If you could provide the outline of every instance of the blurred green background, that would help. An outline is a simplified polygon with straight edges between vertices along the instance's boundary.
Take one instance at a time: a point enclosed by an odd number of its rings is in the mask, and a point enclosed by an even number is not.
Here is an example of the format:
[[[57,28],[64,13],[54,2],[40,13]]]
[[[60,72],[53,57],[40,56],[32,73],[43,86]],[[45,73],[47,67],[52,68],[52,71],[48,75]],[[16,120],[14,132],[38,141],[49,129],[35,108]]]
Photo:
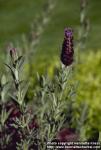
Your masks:
[[[21,36],[23,33],[26,34],[30,31],[30,26],[33,21],[34,23],[34,20],[35,16],[40,15],[42,10],[42,8],[46,0],[32,0],[28,1],[26,0],[22,1],[18,0],[0,0],[0,47],[2,47],[7,43],[10,41],[16,41],[16,40],[20,41]],[[56,7],[52,13],[51,20],[47,26],[46,27],[42,36],[41,41],[38,47],[38,51],[42,54],[46,54],[48,50],[49,54],[53,54],[58,51],[61,45],[61,41],[63,38],[63,31],[65,27],[70,26],[74,28],[75,30],[77,29],[79,25],[80,7],[80,0],[63,0],[61,1],[57,0],[57,2]],[[97,49],[101,47],[101,41],[100,43],[101,35],[101,16],[100,18],[101,12],[101,1],[99,0],[88,0],[89,5],[88,6],[88,14],[90,21],[91,27],[91,31],[88,38],[87,47],[91,49]]]

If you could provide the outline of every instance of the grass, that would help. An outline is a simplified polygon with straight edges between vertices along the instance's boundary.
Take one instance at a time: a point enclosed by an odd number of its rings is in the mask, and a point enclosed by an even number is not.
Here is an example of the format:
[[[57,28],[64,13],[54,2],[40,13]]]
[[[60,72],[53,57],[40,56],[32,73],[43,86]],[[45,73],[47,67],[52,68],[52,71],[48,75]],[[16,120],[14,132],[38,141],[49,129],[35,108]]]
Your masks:
[[[42,0],[32,1],[34,0],[26,1],[28,0],[23,1],[17,0],[9,0],[11,1],[5,0],[0,0],[0,36],[1,34],[0,42],[0,46],[3,46],[6,42],[11,41],[15,41],[15,40],[20,38],[21,34],[29,32],[30,28],[30,25],[33,21],[36,14],[36,12],[38,12],[40,13],[42,6],[44,2]]]
[[[3,47],[7,42],[12,41],[20,40],[23,33],[27,34],[30,30],[30,25],[34,20],[34,18],[36,15],[41,13],[42,7],[44,3],[47,0],[38,0],[36,1],[32,0],[28,1],[26,0],[22,1],[18,0],[0,0],[0,47]],[[44,55],[51,54],[48,56],[52,56],[59,52],[59,51],[61,47],[61,43],[63,39],[63,31],[66,26],[70,26],[74,28],[75,33],[76,33],[79,26],[79,16],[80,10],[79,6],[80,0],[63,0],[61,1],[57,1],[57,5],[53,13],[52,12],[51,20],[45,29],[43,34],[41,38],[40,45],[39,43],[38,48],[37,55]],[[87,44],[87,48],[92,49],[97,49],[101,47],[101,41],[100,43],[101,35],[101,29],[100,24],[101,26],[101,21],[100,17],[101,11],[100,7],[101,5],[101,1],[100,1],[93,0],[89,1],[89,8],[88,12],[91,24],[91,31],[88,38]]]

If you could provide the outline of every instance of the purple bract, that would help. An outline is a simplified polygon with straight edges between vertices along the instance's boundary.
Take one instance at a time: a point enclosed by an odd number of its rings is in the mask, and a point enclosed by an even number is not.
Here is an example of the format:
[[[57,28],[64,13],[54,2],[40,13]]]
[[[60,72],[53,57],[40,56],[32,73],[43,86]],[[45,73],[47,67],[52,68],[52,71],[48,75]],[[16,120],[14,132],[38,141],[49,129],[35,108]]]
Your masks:
[[[62,47],[61,58],[62,63],[66,66],[68,66],[72,64],[73,62],[73,56],[74,52],[73,45],[73,32],[71,28],[66,28],[65,31],[64,35],[64,39]]]

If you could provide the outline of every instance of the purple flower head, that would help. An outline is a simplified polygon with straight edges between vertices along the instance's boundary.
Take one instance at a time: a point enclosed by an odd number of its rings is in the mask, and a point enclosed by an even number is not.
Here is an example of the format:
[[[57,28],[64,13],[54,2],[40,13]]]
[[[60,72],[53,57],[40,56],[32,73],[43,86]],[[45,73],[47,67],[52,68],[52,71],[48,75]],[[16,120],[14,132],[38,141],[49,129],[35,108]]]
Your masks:
[[[71,37],[73,37],[73,30],[70,28],[65,28],[65,36],[66,38]]]
[[[74,128],[65,128],[61,129],[58,133],[56,138],[61,142],[67,142],[74,141],[78,141],[79,139],[79,135],[76,133]],[[71,150],[72,150],[72,149],[71,148]]]
[[[9,51],[11,58],[14,58],[16,54],[16,49],[14,48],[10,48]]]
[[[9,48],[10,55],[12,52],[12,54],[16,53],[16,49],[14,48]]]
[[[61,59],[62,63],[66,66],[68,66],[72,64],[73,62],[73,56],[74,52],[73,45],[73,32],[71,28],[66,28],[64,32],[65,32],[64,37],[63,45],[62,46]]]

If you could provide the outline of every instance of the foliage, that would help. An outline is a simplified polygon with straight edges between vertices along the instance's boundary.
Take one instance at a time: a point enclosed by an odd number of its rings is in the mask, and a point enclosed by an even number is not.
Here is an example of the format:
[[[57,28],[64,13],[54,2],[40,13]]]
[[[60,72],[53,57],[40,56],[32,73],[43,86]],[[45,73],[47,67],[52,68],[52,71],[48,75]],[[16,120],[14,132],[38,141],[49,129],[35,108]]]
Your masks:
[[[95,52],[94,52],[90,50],[86,53],[81,54],[80,59],[81,60],[78,66],[77,65],[76,79],[77,79],[79,83],[78,90],[78,96],[77,96],[80,101],[86,101],[89,105],[89,117],[90,125],[97,127],[101,129],[100,127],[101,119],[99,114],[101,113],[100,102],[101,104],[101,75],[100,77],[101,71],[100,67],[101,65],[101,51],[99,50]]]
[[[101,130],[100,123],[101,123],[101,119],[99,114],[101,113],[100,102],[101,104],[101,91],[100,93],[101,85],[101,77],[100,75],[101,71],[100,67],[101,63],[101,54],[100,50],[94,51],[90,50],[86,52],[81,52],[80,55],[80,62],[75,67],[75,72],[72,80],[77,81],[76,83],[77,85],[77,98],[78,104],[79,106],[81,102],[87,103],[88,107],[88,120],[86,123],[85,128],[88,130],[93,127],[93,128],[97,128],[100,130]],[[52,74],[51,73],[51,78],[54,78],[54,73],[56,68],[58,68],[55,66],[59,66],[59,64],[56,57],[55,59],[54,57],[54,62],[53,62],[49,64],[47,72],[50,77],[50,73],[49,70],[51,70]],[[45,68],[43,67],[42,67],[39,65],[40,68]],[[45,66],[45,63],[43,63],[43,66]],[[30,94],[29,97],[31,96],[32,97]],[[42,72],[44,72],[43,70]],[[47,63],[48,65],[48,62]]]
[[[9,50],[10,58],[9,64],[5,62],[6,67],[10,70],[11,81],[8,81],[11,83],[8,88],[9,88],[9,93],[7,98],[5,100],[4,98],[6,94],[4,88],[2,88],[0,104],[1,109],[0,116],[1,121],[0,126],[0,141],[1,141],[0,145],[1,149],[18,149],[16,150],[22,149],[27,150],[32,149],[45,150],[47,141],[51,141],[56,139],[60,140],[58,136],[58,132],[64,128],[66,128],[72,132],[74,136],[79,138],[80,132],[80,128],[84,123],[86,119],[85,114],[87,109],[79,109],[76,99],[76,84],[72,82],[72,73],[73,67],[72,65],[67,67],[66,66],[62,66],[56,70],[53,80],[51,80],[46,76],[41,76],[37,75],[39,81],[39,85],[36,89],[34,93],[33,102],[31,102],[32,108],[30,108],[30,104],[26,100],[26,93],[28,89],[28,83],[22,80],[21,73],[20,69],[21,69],[23,58],[22,56],[19,56],[17,50],[13,48]],[[4,77],[2,77],[1,86],[2,87],[7,85]],[[82,104],[83,108],[85,108],[84,105],[86,104]]]

